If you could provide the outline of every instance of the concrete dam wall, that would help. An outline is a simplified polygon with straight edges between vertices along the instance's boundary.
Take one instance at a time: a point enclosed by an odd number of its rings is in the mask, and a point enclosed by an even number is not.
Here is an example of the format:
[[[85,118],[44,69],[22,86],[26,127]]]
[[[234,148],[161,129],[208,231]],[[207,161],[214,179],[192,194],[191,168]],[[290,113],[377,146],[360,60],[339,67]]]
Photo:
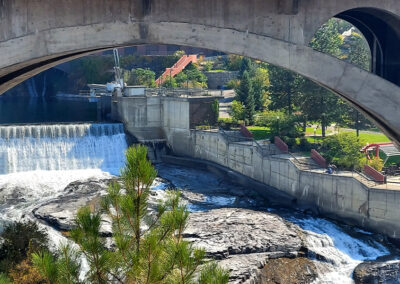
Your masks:
[[[205,161],[222,167],[228,171],[227,176],[234,172],[249,180],[249,186],[255,187],[255,182],[266,186],[257,191],[271,199],[290,198],[300,208],[316,211],[334,219],[384,234],[395,239],[400,239],[400,224],[398,220],[400,213],[400,190],[395,190],[379,188],[367,183],[359,176],[343,172],[339,174],[326,174],[324,169],[303,169],[289,154],[281,154],[273,149],[261,149],[252,142],[233,142],[220,132],[193,130],[193,123],[207,118],[207,110],[215,98],[208,97],[200,98],[165,97],[121,97],[112,103],[112,113],[114,119],[124,123],[127,133],[137,138],[140,142],[162,140],[167,142],[173,153],[178,156],[190,158],[188,163],[194,164],[198,161]],[[197,109],[201,106],[205,107],[201,112]],[[265,194],[261,191],[265,188]]]
[[[273,155],[269,154],[261,154],[256,147],[242,142],[230,143],[221,133],[216,132],[192,130],[187,137],[191,143],[182,143],[182,145],[191,145],[190,149],[182,149],[176,144],[172,146],[178,153],[195,158],[212,162],[225,167],[257,181],[275,188],[294,198],[297,206],[304,209],[317,210],[324,215],[343,222],[381,233],[395,239],[399,239],[400,233],[400,225],[398,221],[400,214],[400,191],[369,187],[356,177],[350,176],[326,174],[323,170],[303,170],[286,154]]]

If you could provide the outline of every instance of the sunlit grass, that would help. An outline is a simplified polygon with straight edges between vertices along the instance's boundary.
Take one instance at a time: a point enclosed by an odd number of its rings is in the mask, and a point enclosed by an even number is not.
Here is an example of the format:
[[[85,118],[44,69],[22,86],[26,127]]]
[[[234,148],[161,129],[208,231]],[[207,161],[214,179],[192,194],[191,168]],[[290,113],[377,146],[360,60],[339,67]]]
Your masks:
[[[255,126],[248,126],[247,128],[252,132],[253,136],[254,139],[256,140],[271,139],[272,137],[270,131],[271,130],[267,127]]]
[[[360,131],[359,136],[360,140],[365,143],[369,143],[390,142],[389,138],[382,133],[378,132],[374,133],[375,132],[364,132]],[[268,139],[272,138],[269,127],[255,126],[248,126],[248,128],[253,134],[255,140]],[[306,136],[307,140],[311,143],[320,143],[325,139],[321,136],[322,132],[320,128],[316,130],[316,137],[314,137],[314,131],[312,127],[307,127],[306,131],[306,135],[311,133],[311,136]],[[340,133],[345,132],[351,132],[355,133],[357,130],[341,130]],[[327,130],[326,134],[330,134],[332,132]]]
[[[359,139],[365,143],[373,143],[386,142],[390,142],[390,139],[387,137],[382,133],[377,132],[377,133],[364,132],[360,132],[359,135]],[[350,130],[352,131],[342,131],[345,132],[351,132],[355,133],[357,131],[353,130]]]

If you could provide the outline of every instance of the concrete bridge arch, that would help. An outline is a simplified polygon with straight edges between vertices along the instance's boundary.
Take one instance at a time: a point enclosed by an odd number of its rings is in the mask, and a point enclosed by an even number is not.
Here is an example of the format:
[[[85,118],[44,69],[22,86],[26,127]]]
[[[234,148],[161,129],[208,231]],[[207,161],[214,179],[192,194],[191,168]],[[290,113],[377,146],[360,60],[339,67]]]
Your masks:
[[[203,1],[171,0],[112,0],[92,1],[64,0],[55,2],[50,0],[39,2],[18,0],[0,0],[0,93],[18,83],[36,74],[57,64],[98,51],[114,47],[144,44],[174,44],[205,48],[243,55],[264,61],[296,72],[331,90],[344,98],[374,120],[381,129],[396,142],[400,142],[400,90],[396,80],[386,80],[384,74],[375,75],[328,55],[317,52],[307,46],[313,35],[322,24],[333,16],[348,16],[348,11],[356,9],[383,10],[394,17],[383,18],[397,36],[400,31],[397,20],[400,13],[400,6],[396,0],[357,0],[349,1],[341,0],[333,1],[311,0],[307,1],[293,0],[207,0]],[[395,65],[389,72],[392,76],[399,66]]]

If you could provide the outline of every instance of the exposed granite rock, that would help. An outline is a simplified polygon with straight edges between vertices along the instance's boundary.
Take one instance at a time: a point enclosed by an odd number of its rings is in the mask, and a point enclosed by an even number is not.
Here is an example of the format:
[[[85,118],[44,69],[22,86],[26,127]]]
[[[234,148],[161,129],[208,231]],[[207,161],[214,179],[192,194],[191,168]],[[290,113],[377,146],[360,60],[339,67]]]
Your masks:
[[[12,205],[27,201],[26,200],[27,194],[30,195],[28,194],[30,193],[25,190],[27,189],[17,186],[10,187],[6,186],[4,188],[0,188],[0,204],[8,204]]]
[[[248,284],[253,283],[260,283],[262,269],[271,255],[270,253],[253,253],[249,254],[230,255],[226,258],[219,261],[218,262],[219,265],[229,270],[230,275],[230,279],[229,283],[236,283],[234,284],[244,283]]]
[[[117,179],[105,179],[103,180],[96,180],[78,181],[70,183],[64,190],[64,194],[34,209],[32,212],[35,217],[60,231],[67,231],[72,229],[78,209],[84,206],[90,205],[98,208],[101,195],[106,194],[106,190],[111,181]],[[149,200],[149,210],[154,212],[157,206],[159,201],[165,198],[165,191],[159,190],[151,190]],[[102,215],[101,233],[105,236],[111,236],[112,232],[111,227],[111,221],[107,215]],[[156,187],[162,182],[158,177],[152,185]]]
[[[230,270],[230,278],[232,283],[243,283],[247,281],[253,282],[258,280],[260,269],[265,265],[267,258],[292,257],[296,257],[302,246],[302,241],[297,232],[297,227],[289,224],[280,217],[267,212],[254,211],[245,209],[229,208],[224,208],[201,212],[191,213],[187,228],[184,233],[184,237],[188,240],[193,242],[196,246],[204,248],[209,256],[219,260],[221,265]]]
[[[276,215],[266,212],[234,208],[223,208],[200,212],[195,212],[190,214],[188,225],[184,235],[187,240],[193,241],[196,246],[203,247],[209,256],[218,260],[219,264],[230,270],[230,283],[260,283],[263,269],[267,262],[271,264],[271,259],[280,258],[296,258],[303,245],[299,228]],[[34,216],[59,230],[64,231],[71,229],[73,225],[77,210],[81,207],[90,204],[97,207],[99,198],[104,194],[111,180],[90,180],[74,182],[66,187],[62,195],[32,211]],[[237,200],[237,196],[220,195],[210,196],[198,192],[182,191],[183,198],[192,205],[200,204],[205,205],[215,203],[215,204],[227,202],[233,205]],[[164,181],[157,179],[153,185],[149,199],[149,211],[153,212],[159,201],[165,198],[165,191],[161,187]],[[111,224],[106,215],[102,217],[102,236],[111,236]],[[310,270],[306,270],[301,279],[307,279]],[[278,269],[284,270],[284,263],[279,263]]]
[[[267,263],[262,270],[260,279],[258,283],[265,284],[303,284],[312,283],[317,277],[317,269],[314,263],[309,259],[302,257],[301,257],[291,259],[287,258],[271,259]]]
[[[35,217],[45,222],[55,228],[62,231],[66,231],[71,229],[74,223],[74,221],[78,209],[89,204],[96,204],[100,196],[104,194],[106,189],[111,181],[111,179],[107,179],[103,180],[96,180],[78,181],[70,183],[64,190],[64,193],[57,198],[48,202],[33,210],[32,212]],[[103,220],[104,226],[110,229],[110,225],[108,220]]]
[[[353,275],[354,280],[356,284],[376,284],[380,283],[391,284],[400,284],[400,260],[394,260],[396,261],[380,262],[375,262],[375,261],[360,263],[355,269]]]

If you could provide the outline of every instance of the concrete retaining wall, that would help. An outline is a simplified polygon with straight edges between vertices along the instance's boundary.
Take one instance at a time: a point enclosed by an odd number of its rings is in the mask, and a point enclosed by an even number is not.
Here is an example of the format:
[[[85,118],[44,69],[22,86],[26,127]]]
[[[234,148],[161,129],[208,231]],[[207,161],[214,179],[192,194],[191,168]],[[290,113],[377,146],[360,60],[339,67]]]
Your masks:
[[[187,137],[191,144],[192,150],[186,151],[191,157],[212,162],[259,182],[277,189],[293,198],[299,208],[313,210],[332,218],[370,230],[385,234],[392,238],[400,238],[400,224],[398,220],[400,213],[400,191],[370,188],[352,176],[332,175],[322,172],[300,170],[288,155],[261,156],[255,147],[239,143],[228,143],[220,133],[206,131],[192,131]],[[178,149],[179,145],[172,143]]]
[[[239,72],[237,71],[227,71],[225,72],[204,72],[207,78],[207,84],[209,89],[216,89],[222,86],[227,84],[228,82],[232,80],[237,79]]]

